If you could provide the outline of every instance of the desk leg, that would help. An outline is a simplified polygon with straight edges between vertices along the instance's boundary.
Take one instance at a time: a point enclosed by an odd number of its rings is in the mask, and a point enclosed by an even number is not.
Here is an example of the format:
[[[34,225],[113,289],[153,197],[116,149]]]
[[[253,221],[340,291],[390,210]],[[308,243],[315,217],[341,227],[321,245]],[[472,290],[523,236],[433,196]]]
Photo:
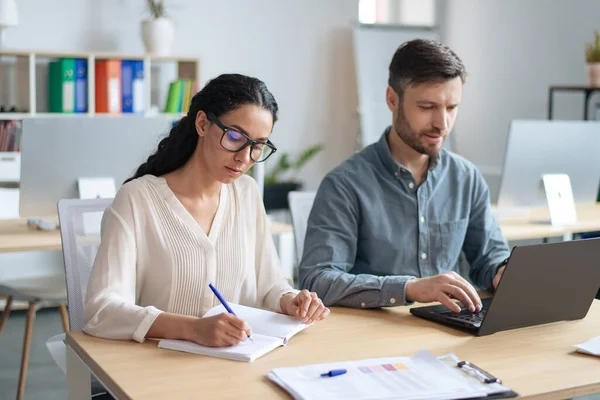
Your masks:
[[[91,399],[91,373],[87,367],[71,347],[67,344],[66,348],[67,354],[67,400],[87,400]]]

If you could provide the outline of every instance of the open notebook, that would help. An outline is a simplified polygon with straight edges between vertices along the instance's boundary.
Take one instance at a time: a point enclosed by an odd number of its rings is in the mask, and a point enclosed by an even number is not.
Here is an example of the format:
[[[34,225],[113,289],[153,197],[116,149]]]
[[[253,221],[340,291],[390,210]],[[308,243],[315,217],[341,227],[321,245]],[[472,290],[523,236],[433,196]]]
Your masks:
[[[229,303],[229,305],[238,317],[246,321],[252,329],[252,338],[254,342],[247,340],[236,346],[221,348],[207,347],[191,342],[180,340],[164,339],[159,342],[158,347],[161,348],[241,361],[251,362],[280,346],[286,345],[288,340],[297,333],[308,327],[299,319],[273,312]],[[223,306],[219,305],[208,311],[202,318],[209,317],[227,312]]]

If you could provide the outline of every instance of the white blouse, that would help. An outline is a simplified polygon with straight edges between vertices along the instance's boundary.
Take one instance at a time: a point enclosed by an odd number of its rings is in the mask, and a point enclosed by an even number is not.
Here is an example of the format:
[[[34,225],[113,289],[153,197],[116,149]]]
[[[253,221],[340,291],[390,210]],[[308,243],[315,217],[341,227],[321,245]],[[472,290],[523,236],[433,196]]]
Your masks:
[[[248,306],[259,307],[280,311],[279,301],[283,294],[295,291],[282,273],[261,198],[255,181],[244,174],[233,183],[222,186],[218,208],[208,236],[171,190],[164,178],[147,175],[127,183],[120,188],[112,204],[105,212],[102,220],[101,241],[89,281],[84,312],[86,325],[84,331],[92,335],[115,339],[132,339],[142,342],[155,319],[162,311],[200,317],[219,302],[207,285],[212,282],[227,301]]]

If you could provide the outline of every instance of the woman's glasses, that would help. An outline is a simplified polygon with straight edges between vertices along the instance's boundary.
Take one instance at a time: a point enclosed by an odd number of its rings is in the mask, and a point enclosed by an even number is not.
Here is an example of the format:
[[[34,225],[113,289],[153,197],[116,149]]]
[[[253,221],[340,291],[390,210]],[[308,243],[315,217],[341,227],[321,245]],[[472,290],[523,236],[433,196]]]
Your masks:
[[[255,163],[263,162],[278,150],[268,139],[266,142],[256,141],[245,134],[234,129],[226,126],[212,113],[206,113],[208,120],[216,124],[223,132],[220,142],[221,146],[226,150],[232,152],[238,152],[251,145],[250,157]]]

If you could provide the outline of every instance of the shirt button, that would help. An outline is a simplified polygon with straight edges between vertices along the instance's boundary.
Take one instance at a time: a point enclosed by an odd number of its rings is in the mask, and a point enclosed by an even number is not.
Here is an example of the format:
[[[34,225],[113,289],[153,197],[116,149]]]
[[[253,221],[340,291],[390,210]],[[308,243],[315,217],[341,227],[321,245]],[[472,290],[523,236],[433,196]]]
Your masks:
[[[363,301],[361,304],[362,309],[363,308],[367,307],[366,306],[366,305]]]
[[[408,184],[409,188],[412,188],[410,189],[414,188],[414,184],[415,183],[411,182]]]
[[[395,172],[394,176],[395,174],[395,177],[397,177],[399,176],[398,172]]]
[[[392,297],[391,299],[390,297],[390,302],[391,304],[395,304],[396,303],[396,299]]]
[[[421,215],[420,222],[423,223],[425,222],[425,218],[422,216]]]
[[[421,256],[421,257],[423,260],[427,259],[427,254],[426,253],[422,253]]]

